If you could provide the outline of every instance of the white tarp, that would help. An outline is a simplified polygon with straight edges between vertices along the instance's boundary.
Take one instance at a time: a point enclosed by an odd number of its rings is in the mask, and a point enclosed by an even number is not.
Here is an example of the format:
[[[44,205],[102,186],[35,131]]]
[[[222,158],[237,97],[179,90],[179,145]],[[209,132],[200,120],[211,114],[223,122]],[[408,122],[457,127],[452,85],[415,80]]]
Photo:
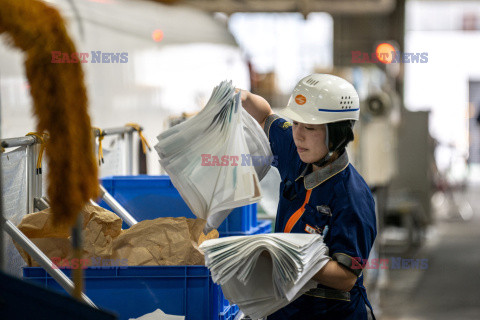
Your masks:
[[[2,188],[3,210],[4,217],[12,222],[13,224],[18,225],[27,211],[27,189],[26,166],[26,147],[20,147],[10,152],[1,154],[2,176]],[[4,234],[4,252],[6,264],[6,269],[9,274],[21,277],[22,267],[26,265],[24,261],[13,244],[12,240],[6,232]]]
[[[111,137],[106,136],[102,142],[102,146],[104,162],[100,165],[99,169],[100,177],[112,176],[117,175],[126,175],[126,162],[125,139],[119,136]],[[96,142],[96,149],[98,154],[98,142]]]

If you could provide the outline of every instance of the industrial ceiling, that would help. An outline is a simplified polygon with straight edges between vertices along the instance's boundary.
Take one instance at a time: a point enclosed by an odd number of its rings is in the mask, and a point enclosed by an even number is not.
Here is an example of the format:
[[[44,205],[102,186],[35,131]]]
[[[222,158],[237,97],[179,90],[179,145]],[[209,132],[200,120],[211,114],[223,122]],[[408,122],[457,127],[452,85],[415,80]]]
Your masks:
[[[201,9],[212,12],[223,12],[229,14],[237,12],[300,12],[305,15],[311,12],[327,12],[333,14],[347,14],[352,15],[367,14],[387,14],[392,12],[396,5],[396,0],[184,0],[182,2]]]

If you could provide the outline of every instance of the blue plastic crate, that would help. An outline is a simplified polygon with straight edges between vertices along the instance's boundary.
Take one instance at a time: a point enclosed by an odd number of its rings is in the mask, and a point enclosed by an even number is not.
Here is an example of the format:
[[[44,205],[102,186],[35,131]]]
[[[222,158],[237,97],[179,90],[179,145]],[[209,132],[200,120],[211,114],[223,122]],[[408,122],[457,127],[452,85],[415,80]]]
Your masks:
[[[118,318],[112,313],[94,308],[71,297],[68,297],[47,289],[35,283],[29,283],[18,278],[4,273],[0,270],[0,299],[1,303],[0,310],[0,319],[47,319],[92,320],[115,320]]]
[[[171,182],[169,176],[156,176],[140,175],[138,176],[118,176],[101,178],[102,184],[109,193],[138,221],[155,219],[159,217],[179,217],[196,218]],[[240,233],[251,233],[257,226],[257,204],[253,204],[246,206],[234,209],[218,229],[219,233],[222,234],[235,232]],[[106,203],[100,202],[101,207],[111,210]],[[124,222],[123,227],[129,228]]]
[[[271,233],[272,231],[272,221],[270,220],[260,220],[258,224],[258,229],[256,234],[262,234]]]
[[[120,320],[138,317],[159,308],[168,314],[179,315],[185,315],[187,320],[233,320],[238,312],[238,307],[234,305],[229,305],[227,300],[223,297],[220,286],[212,282],[208,269],[203,266],[144,266],[137,267],[88,268],[84,270],[85,292],[90,299],[98,306],[104,309],[113,311],[118,314]],[[66,293],[42,268],[23,268],[24,279],[33,281],[53,290]],[[69,277],[72,270],[66,269],[62,269]]]
[[[272,221],[270,220],[259,220],[258,223],[257,227],[253,228],[250,232],[246,233],[242,232],[225,232],[219,235],[222,237],[234,236],[249,235],[263,234],[267,233],[271,233],[272,229]]]

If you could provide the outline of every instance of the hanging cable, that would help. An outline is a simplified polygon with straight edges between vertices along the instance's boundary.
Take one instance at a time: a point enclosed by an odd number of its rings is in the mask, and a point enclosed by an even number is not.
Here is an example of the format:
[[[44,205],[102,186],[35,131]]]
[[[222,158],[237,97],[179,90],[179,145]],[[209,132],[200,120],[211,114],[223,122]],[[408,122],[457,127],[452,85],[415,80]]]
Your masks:
[[[151,151],[151,148],[148,142],[144,136],[142,132],[143,130],[138,124],[134,123],[128,123],[124,126],[131,127],[138,132],[138,134],[142,142],[142,148],[145,155],[146,153],[146,149],[148,146],[148,150]]]
[[[99,142],[98,149],[98,160],[99,166],[103,163],[104,163],[103,151],[102,142],[105,136],[105,131],[97,127],[91,127],[95,130],[98,130],[99,134],[98,138]]]
[[[43,155],[45,148],[45,141],[47,137],[48,139],[48,134],[44,133],[41,135],[38,133],[34,132],[30,132],[25,135],[27,136],[33,136],[37,138],[39,143],[40,143],[40,149],[37,161],[36,168],[36,174],[42,174],[42,161]]]

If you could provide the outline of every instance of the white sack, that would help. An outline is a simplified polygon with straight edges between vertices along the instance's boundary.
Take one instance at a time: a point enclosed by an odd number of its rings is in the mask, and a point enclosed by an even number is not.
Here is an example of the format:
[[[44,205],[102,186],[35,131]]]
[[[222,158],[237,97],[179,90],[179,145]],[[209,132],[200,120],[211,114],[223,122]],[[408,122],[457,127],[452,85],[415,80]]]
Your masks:
[[[260,200],[261,194],[259,180],[264,177],[270,168],[272,155],[268,141],[260,125],[241,107],[240,93],[235,94],[235,89],[230,82],[223,81],[219,86],[215,87],[207,104],[197,115],[182,123],[177,125],[162,133],[157,137],[159,141],[155,147],[160,157],[160,163],[170,177],[172,182],[193,213],[198,217],[207,220],[206,232],[214,228],[218,228],[233,208],[251,204]],[[204,164],[215,164],[214,157],[226,165],[205,166]],[[204,161],[208,157],[213,161]],[[249,164],[245,159],[252,159]]]

